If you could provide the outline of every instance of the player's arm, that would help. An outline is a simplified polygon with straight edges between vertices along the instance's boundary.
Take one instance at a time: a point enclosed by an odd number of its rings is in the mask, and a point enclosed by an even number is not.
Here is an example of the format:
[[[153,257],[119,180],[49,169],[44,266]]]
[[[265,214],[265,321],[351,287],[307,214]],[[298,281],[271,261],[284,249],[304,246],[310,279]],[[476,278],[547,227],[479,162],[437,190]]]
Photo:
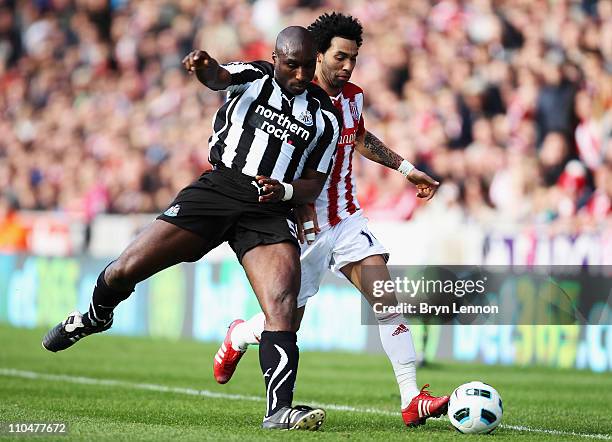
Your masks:
[[[355,147],[357,151],[370,160],[400,172],[413,184],[417,187],[417,197],[431,199],[439,187],[439,183],[428,175],[414,167],[412,164],[390,149],[380,140],[369,131],[365,130],[356,138]]]
[[[314,202],[320,193],[325,183],[327,177],[327,173],[322,173],[318,171],[310,169],[304,169],[301,177],[289,184],[280,182],[277,180],[263,176],[257,176],[258,184],[263,187],[263,195],[259,197],[259,202],[270,202],[289,201],[294,204],[300,205]]]
[[[218,62],[205,51],[200,50],[196,50],[189,53],[182,61],[185,68],[190,74],[195,74],[199,81],[206,86],[213,90],[226,90],[231,84],[231,75],[229,71],[221,66]]]
[[[238,94],[243,92],[255,81],[267,75],[273,75],[273,66],[268,62],[259,61],[249,62],[234,62],[221,65],[205,51],[197,50],[187,55],[183,60],[183,64],[189,73],[194,73],[200,82],[213,90],[225,90],[229,92]]]
[[[356,138],[355,145],[356,150],[368,159],[392,169],[397,170],[404,159],[398,154],[390,149],[372,133],[366,130],[365,130]]]

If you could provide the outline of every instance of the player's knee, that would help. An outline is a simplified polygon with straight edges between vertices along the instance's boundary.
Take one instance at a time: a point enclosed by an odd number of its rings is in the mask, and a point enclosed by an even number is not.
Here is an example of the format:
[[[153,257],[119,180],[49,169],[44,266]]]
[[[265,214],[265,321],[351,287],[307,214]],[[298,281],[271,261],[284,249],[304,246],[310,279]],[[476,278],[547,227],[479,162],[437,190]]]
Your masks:
[[[396,295],[394,292],[388,293],[390,292],[383,292],[382,294],[376,293],[369,293],[362,290],[362,294],[364,297],[372,307],[379,306],[395,306],[399,303]]]
[[[297,303],[297,293],[292,290],[281,290],[276,292],[268,297],[266,317],[266,323],[273,326],[278,329],[293,330]]]
[[[277,309],[285,310],[293,312],[297,309],[297,291],[290,289],[284,289],[275,292],[271,295],[270,300],[272,304],[276,306]]]

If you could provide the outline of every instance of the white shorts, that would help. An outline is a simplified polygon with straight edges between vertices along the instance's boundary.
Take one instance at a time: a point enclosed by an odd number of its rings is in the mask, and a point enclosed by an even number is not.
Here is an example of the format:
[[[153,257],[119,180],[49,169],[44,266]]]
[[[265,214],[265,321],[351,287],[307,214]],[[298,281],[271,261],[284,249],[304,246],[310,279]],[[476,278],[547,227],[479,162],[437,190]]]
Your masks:
[[[338,224],[318,234],[313,244],[309,245],[305,243],[301,245],[301,286],[297,304],[298,308],[306,305],[308,298],[316,294],[326,270],[329,269],[339,277],[345,277],[339,270],[348,264],[359,261],[369,256],[382,255],[388,258],[388,252],[384,247],[370,231],[367,225],[367,220],[360,210],[344,219]]]

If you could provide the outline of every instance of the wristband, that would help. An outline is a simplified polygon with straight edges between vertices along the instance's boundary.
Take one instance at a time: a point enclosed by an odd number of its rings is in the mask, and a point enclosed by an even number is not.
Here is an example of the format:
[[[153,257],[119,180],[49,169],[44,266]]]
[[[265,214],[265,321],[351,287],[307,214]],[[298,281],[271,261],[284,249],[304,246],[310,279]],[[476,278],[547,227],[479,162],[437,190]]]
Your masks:
[[[397,170],[403,175],[407,177],[412,170],[415,169],[415,166],[407,160],[404,159],[400,165]]]
[[[282,199],[282,201],[290,201],[293,196],[293,186],[290,184],[286,184],[288,183],[281,182],[281,183],[285,190],[284,195]]]

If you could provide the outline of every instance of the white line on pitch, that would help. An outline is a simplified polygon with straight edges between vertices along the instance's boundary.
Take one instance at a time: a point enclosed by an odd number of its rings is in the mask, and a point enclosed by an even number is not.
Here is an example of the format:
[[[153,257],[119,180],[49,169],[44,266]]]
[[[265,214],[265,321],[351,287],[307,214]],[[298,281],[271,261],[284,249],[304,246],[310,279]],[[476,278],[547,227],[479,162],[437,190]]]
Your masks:
[[[264,397],[238,394],[219,393],[207,390],[202,390],[180,387],[173,387],[156,384],[142,383],[134,383],[125,381],[109,379],[100,379],[76,376],[49,374],[5,368],[0,368],[0,376],[53,381],[62,381],[71,383],[103,386],[120,387],[141,390],[146,390],[165,393],[172,393],[221,399],[236,400],[243,400],[257,402],[265,402]],[[558,430],[543,429],[524,426],[501,424],[500,427],[517,431],[563,436],[569,436],[591,438],[605,440],[612,440],[612,436],[605,434],[592,434]],[[346,405],[314,403],[310,405],[332,410],[383,415],[388,416],[398,416],[400,413],[379,409],[354,407]]]
[[[562,436],[584,437],[605,440],[611,440],[612,436],[605,434],[598,434],[578,433],[570,431],[555,430],[534,428],[525,426],[518,426],[514,425],[500,424],[500,427],[518,431],[531,432],[553,435]]]

